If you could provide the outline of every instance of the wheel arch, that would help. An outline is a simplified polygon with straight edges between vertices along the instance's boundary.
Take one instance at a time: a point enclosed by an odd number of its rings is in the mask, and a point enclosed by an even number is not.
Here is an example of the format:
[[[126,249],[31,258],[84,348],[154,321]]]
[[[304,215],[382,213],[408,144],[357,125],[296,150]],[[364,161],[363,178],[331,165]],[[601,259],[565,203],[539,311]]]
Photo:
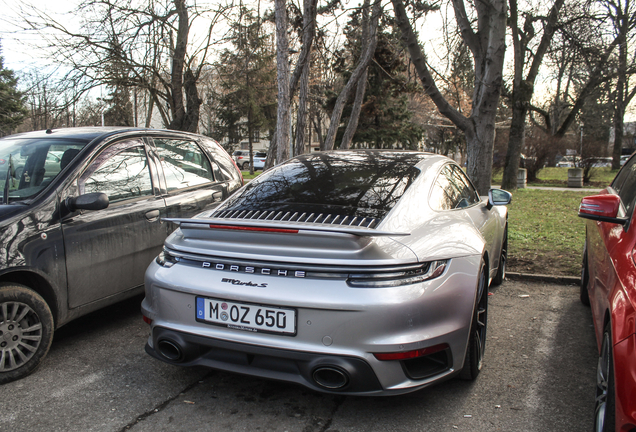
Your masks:
[[[56,293],[51,284],[41,275],[35,272],[27,270],[15,270],[0,275],[0,283],[14,283],[26,286],[28,288],[36,292],[45,300],[49,307],[53,316],[55,326],[56,328],[59,320],[59,310]]]

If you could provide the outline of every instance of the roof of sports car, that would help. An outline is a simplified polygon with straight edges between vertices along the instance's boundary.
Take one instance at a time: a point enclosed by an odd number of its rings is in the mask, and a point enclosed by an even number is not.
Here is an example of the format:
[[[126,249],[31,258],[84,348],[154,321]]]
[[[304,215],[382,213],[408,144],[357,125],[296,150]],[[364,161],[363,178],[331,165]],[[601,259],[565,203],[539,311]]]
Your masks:
[[[435,155],[418,152],[370,150],[318,152],[296,157],[261,175],[232,197],[214,213],[213,218],[274,220],[363,226],[373,228],[389,212],[420,173],[419,169],[415,167],[420,161]]]

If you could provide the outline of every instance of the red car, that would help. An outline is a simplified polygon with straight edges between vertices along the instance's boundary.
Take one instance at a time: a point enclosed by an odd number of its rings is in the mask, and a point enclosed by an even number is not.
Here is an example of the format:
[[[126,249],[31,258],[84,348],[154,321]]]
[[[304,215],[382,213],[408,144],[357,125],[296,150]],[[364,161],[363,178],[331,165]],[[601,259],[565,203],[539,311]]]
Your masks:
[[[612,431],[621,432],[636,431],[636,220],[633,216],[636,196],[636,157],[632,157],[619,172],[610,186],[597,195],[583,198],[579,210],[579,216],[586,219],[586,239],[583,256],[580,297],[583,303],[591,306],[599,353],[597,376],[595,419],[595,431],[604,432]]]

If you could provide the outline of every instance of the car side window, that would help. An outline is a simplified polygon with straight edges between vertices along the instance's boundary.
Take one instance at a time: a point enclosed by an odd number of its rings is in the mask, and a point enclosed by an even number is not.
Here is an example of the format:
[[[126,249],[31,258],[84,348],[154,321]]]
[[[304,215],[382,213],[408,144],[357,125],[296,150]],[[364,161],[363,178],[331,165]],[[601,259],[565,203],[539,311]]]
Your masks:
[[[80,193],[101,192],[107,194],[111,203],[139,197],[153,195],[152,182],[146,154],[144,147],[139,141],[126,141],[111,146],[101,153],[97,157],[89,166],[80,177],[79,182]]]
[[[192,141],[175,139],[161,138],[154,138],[157,153],[160,159],[167,185],[168,192],[193,186],[209,183],[214,181],[214,176],[210,162],[207,157],[196,143]]]
[[[625,216],[630,217],[634,209],[636,197],[636,158],[632,158],[622,169],[612,184],[612,188],[615,189],[620,198],[626,214],[618,216]]]
[[[204,141],[207,149],[211,152],[216,163],[220,171],[221,177],[217,177],[218,181],[235,179],[236,180],[240,180],[240,173],[236,169],[234,161],[217,143],[211,140]]]
[[[446,165],[439,174],[430,195],[429,202],[432,208],[436,210],[449,210],[467,207],[479,202],[479,198],[476,192],[460,168],[452,165]]]
[[[477,192],[462,169],[457,166],[453,166],[452,176],[451,180],[454,186],[459,190],[460,200],[457,207],[467,207],[478,203],[480,200],[479,196]]]

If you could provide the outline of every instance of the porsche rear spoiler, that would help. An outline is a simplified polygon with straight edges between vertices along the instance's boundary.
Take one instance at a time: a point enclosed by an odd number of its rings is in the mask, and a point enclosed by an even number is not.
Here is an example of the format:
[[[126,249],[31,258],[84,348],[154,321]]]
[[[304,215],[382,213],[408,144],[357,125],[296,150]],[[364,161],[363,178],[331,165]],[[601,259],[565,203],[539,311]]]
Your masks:
[[[247,231],[289,233],[310,232],[319,232],[337,234],[347,234],[362,237],[382,237],[407,236],[411,233],[382,231],[370,228],[340,225],[331,225],[309,224],[298,223],[261,221],[256,220],[242,221],[230,220],[217,218],[207,219],[173,218],[162,218],[163,221],[168,221],[184,227],[197,228],[203,228],[199,225],[204,225],[211,229],[219,229]]]

